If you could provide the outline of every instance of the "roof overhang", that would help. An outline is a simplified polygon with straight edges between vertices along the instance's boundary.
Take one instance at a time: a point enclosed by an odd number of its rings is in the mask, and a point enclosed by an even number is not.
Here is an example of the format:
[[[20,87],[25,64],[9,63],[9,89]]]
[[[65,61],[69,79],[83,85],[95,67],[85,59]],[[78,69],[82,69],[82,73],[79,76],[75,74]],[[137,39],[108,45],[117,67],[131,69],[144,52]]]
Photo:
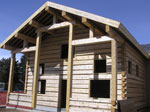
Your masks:
[[[149,58],[150,56],[148,54],[140,45],[135,39],[128,31],[120,22],[110,19],[100,16],[93,14],[83,11],[72,8],[62,5],[51,2],[47,1],[49,2],[47,2],[42,6],[30,17],[20,26],[5,40],[1,43],[0,48],[3,48],[4,45],[19,32],[25,25],[29,24],[29,22],[30,22],[41,12],[47,7],[53,8],[61,11],[64,11],[77,16],[84,17],[92,21],[93,21],[106,25],[108,25],[114,28],[124,35],[126,38],[127,39],[147,58]]]

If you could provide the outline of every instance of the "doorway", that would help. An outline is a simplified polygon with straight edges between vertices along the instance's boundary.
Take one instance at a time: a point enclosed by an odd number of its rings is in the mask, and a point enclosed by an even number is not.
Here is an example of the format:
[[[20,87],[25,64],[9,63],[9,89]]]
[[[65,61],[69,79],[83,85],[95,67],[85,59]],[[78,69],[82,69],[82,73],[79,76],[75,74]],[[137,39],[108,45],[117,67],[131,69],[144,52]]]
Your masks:
[[[61,85],[61,109],[64,108],[66,108],[66,96],[67,84],[67,80],[62,80]]]

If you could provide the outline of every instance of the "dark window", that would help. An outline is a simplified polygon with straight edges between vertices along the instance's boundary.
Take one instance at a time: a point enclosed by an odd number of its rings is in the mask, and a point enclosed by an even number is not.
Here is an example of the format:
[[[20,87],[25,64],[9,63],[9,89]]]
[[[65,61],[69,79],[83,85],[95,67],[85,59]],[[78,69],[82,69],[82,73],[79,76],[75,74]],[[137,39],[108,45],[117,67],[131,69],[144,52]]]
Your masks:
[[[136,76],[139,76],[139,67],[140,66],[136,65]]]
[[[39,67],[39,72],[40,76],[42,74],[44,74],[44,64],[40,64]]]
[[[90,97],[99,98],[110,98],[110,80],[91,80],[90,83]]]
[[[106,60],[95,60],[94,63],[94,72],[97,73],[105,73],[106,71]]]
[[[61,58],[64,59],[68,58],[68,44],[63,44],[61,47]]]
[[[132,74],[132,62],[130,61],[128,61],[128,73],[131,74]]]
[[[46,80],[39,80],[38,83],[38,93],[41,94],[45,94],[46,82]]]

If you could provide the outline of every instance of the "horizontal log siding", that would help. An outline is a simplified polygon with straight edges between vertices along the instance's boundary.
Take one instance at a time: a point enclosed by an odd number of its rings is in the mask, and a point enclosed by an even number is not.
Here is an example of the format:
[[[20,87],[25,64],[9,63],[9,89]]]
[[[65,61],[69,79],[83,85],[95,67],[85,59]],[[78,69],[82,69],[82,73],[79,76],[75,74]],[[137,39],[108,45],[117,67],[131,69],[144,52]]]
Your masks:
[[[127,79],[127,93],[128,105],[132,105],[130,109],[131,112],[131,109],[136,110],[144,107],[146,103],[145,90],[145,61],[143,57],[134,49],[128,44],[126,44],[126,63]],[[132,63],[132,74],[129,74],[128,71],[128,63],[129,59]],[[139,76],[136,76],[136,65],[138,65],[139,69]]]
[[[111,81],[111,66],[112,62],[111,55],[111,43],[109,42],[105,43],[91,45],[77,46],[75,49],[75,55],[73,61],[73,75],[72,90],[72,94],[70,100],[70,108],[71,112],[77,112],[75,111],[86,112],[95,112],[99,111],[100,112],[104,111],[109,112],[111,111],[111,99],[109,98],[110,99],[101,98],[95,99],[89,96],[89,91],[90,85],[89,83],[90,79],[98,78],[100,80],[106,79],[110,79]],[[121,70],[122,66],[121,51],[120,43],[118,46],[118,77],[117,84],[118,82],[117,89],[117,99],[120,100],[122,99],[122,90],[121,92],[122,87],[122,83],[121,78],[122,80]],[[94,59],[106,59],[107,67],[107,72],[105,73],[97,73],[99,74],[94,73]]]
[[[111,100],[109,99],[105,99],[101,98],[95,99],[89,97],[89,80],[94,78],[96,76],[100,79],[110,79],[111,81],[111,65],[112,61],[111,56],[111,44],[112,43],[109,42],[105,43],[91,45],[81,46],[75,47],[75,51],[73,61],[73,73],[72,92],[70,100],[70,110],[71,112],[75,112],[80,110],[80,112],[94,112],[98,111],[100,112],[105,110],[106,112],[110,112],[111,106]],[[48,37],[47,39],[42,41],[41,51],[40,62],[45,64],[45,68],[44,75],[39,76],[39,79],[45,79],[46,81],[46,93],[44,94],[38,94],[37,99],[37,106],[58,107],[59,105],[59,92],[60,87],[59,83],[61,79],[67,79],[67,59],[60,59],[61,45],[67,43],[68,41],[68,27],[66,30],[66,28],[62,30],[57,30],[56,33],[52,37]],[[28,78],[27,85],[27,92],[26,97],[31,97],[32,91],[33,76],[34,68],[34,53],[30,53],[28,58],[29,58]],[[118,77],[117,84],[118,82],[117,89],[117,99],[120,100],[122,99],[121,93],[122,94],[121,88],[122,90],[122,80],[121,82],[122,76],[120,72],[121,72],[122,64],[122,59],[121,46],[122,45],[118,44]],[[107,73],[94,74],[93,72],[93,65],[94,59],[100,59],[102,58],[106,58],[107,64]],[[89,33],[88,30],[84,30],[77,28],[76,28],[74,32],[74,39],[76,39],[87,38]],[[11,99],[10,101],[12,105],[15,101],[19,101],[17,99],[15,100]],[[29,102],[31,103],[31,101],[26,101],[27,99],[26,99],[22,101]],[[17,103],[22,102],[19,100],[20,101],[15,103]]]

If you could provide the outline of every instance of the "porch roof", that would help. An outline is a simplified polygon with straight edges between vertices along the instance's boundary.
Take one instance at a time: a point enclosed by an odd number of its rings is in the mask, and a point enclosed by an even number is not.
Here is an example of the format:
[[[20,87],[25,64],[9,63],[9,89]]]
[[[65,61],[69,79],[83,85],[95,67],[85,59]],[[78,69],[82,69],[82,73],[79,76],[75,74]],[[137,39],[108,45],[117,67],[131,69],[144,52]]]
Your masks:
[[[32,38],[30,42],[28,42],[32,45],[36,44],[31,41],[35,41],[36,36],[36,32],[37,26],[45,26],[52,24],[52,19],[53,15],[51,14],[55,13],[58,17],[59,15],[59,21],[67,20],[67,19],[63,17],[61,12],[63,11],[67,13],[72,17],[78,22],[80,23],[82,17],[86,18],[90,21],[95,25],[99,24],[98,25],[98,28],[100,28],[102,32],[105,32],[105,25],[109,25],[110,26],[117,32],[121,35],[135,47],[141,54],[147,58],[149,58],[149,56],[146,52],[141,46],[129,32],[120,22],[103,17],[79,10],[65,6],[51,2],[48,1],[42,6],[31,16],[20,26],[5,40],[0,44],[0,48],[11,50],[14,48],[21,48],[23,45],[23,40],[17,37],[18,34],[22,34],[25,38],[31,37]],[[43,33],[43,38],[46,38],[49,33],[45,33],[47,32]],[[6,46],[8,45],[9,47]],[[36,26],[34,26],[35,24]]]

